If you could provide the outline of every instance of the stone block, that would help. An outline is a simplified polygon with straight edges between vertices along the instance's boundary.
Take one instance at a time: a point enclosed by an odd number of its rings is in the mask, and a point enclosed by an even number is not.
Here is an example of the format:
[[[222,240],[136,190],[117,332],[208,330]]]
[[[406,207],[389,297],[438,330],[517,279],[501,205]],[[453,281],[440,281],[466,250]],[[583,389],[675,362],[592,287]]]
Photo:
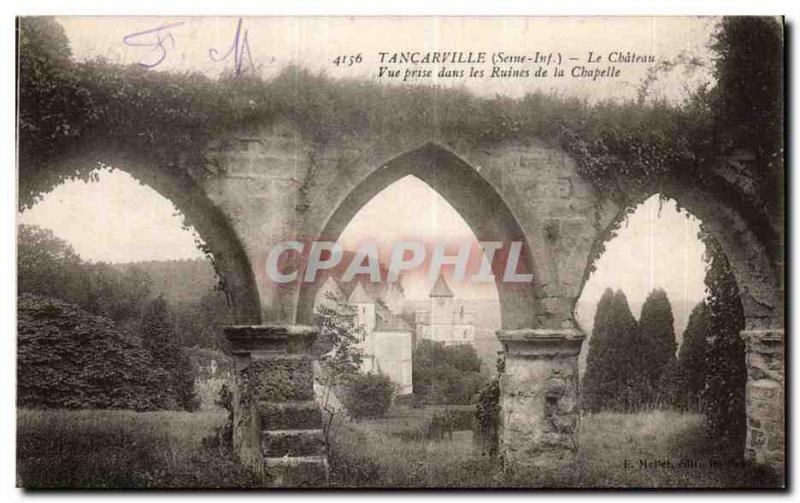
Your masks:
[[[499,435],[501,456],[506,470],[512,472],[543,468],[555,468],[572,463],[576,452],[579,416],[577,405],[578,400],[577,359],[584,336],[579,331],[570,328],[565,330],[545,329],[513,330],[499,331],[498,335],[506,350],[506,367],[500,384],[501,424]]]
[[[302,355],[277,355],[254,358],[248,369],[253,396],[259,401],[274,402],[301,401],[308,401],[314,399],[313,384],[313,361],[310,356]]]
[[[272,485],[278,487],[322,487],[327,486],[329,470],[327,456],[305,456],[301,457],[270,457],[265,459],[265,471]]]
[[[768,329],[760,328],[742,331],[741,336],[746,341],[748,380],[746,387],[747,436],[745,454],[746,459],[769,467],[779,474],[784,472],[784,395],[783,391],[784,381],[784,331],[780,329]]]
[[[324,434],[322,429],[312,429],[308,430],[266,430],[262,432],[262,452],[265,457],[278,457],[287,456],[296,457],[300,456],[323,455],[326,453],[326,448]]]
[[[261,423],[263,428],[271,430],[308,429],[318,429],[322,427],[322,416],[320,408],[314,400],[307,401],[283,402],[267,402],[261,401],[258,405],[258,410],[261,417]]]

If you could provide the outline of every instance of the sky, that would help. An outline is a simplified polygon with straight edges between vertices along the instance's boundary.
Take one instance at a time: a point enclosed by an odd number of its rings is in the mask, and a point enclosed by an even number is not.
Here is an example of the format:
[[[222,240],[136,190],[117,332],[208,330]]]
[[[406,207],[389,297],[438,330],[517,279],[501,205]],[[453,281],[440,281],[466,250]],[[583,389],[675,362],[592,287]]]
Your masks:
[[[97,182],[68,181],[44,196],[42,201],[19,215],[19,223],[30,224],[51,229],[56,235],[69,242],[80,256],[86,260],[112,262],[124,262],[204,257],[194,244],[195,232],[182,229],[182,218],[172,203],[148,186],[141,184],[130,175],[120,170],[99,170]]]
[[[560,54],[565,62],[572,57],[585,61],[590,51],[604,56],[613,51],[652,54],[658,62],[674,59],[683,52],[707,64],[710,58],[708,44],[718,19],[710,17],[444,17],[245,17],[240,25],[237,17],[65,17],[57,18],[65,29],[75,58],[81,61],[101,57],[114,62],[149,65],[153,71],[201,72],[213,78],[236,67],[235,55],[240,53],[242,69],[257,68],[267,78],[289,64],[296,64],[338,79],[355,77],[387,82],[379,76],[380,52],[417,51],[449,51],[503,53],[507,55]],[[623,65],[621,78],[596,80],[548,77],[539,79],[499,79],[439,78],[435,71],[432,79],[410,81],[449,86],[462,86],[482,96],[499,94],[518,97],[535,90],[594,100],[633,97],[650,64]],[[689,74],[681,69],[663,76],[653,95],[680,100],[687,86],[692,87],[711,78],[707,67]],[[360,63],[334,65],[337,56],[358,56]],[[236,39],[237,28],[239,32],[239,51],[229,52]]]

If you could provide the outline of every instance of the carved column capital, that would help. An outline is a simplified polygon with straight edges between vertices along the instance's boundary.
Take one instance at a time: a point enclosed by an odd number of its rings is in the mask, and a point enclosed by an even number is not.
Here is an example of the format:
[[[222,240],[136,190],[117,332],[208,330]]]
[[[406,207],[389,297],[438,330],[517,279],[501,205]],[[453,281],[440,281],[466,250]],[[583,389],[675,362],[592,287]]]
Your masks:
[[[282,353],[293,354],[308,353],[317,335],[317,329],[311,326],[303,325],[279,324],[266,324],[264,325],[238,325],[225,327],[224,333],[231,346],[231,350],[234,355],[242,355],[254,353]]]
[[[577,356],[580,352],[583,343],[586,337],[583,332],[575,328],[563,329],[532,329],[497,330],[497,336],[502,344],[507,355],[526,357],[562,357]]]

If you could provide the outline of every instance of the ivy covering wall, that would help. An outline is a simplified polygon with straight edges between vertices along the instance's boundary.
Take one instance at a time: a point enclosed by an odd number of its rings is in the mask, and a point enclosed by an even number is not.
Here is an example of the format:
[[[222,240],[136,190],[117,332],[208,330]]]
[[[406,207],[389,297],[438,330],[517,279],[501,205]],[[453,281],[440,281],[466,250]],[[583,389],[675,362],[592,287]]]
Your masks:
[[[768,19],[747,20],[752,26],[742,27],[738,17],[723,21],[715,47],[719,55],[714,71],[720,84],[712,89],[698,89],[682,104],[645,99],[594,103],[536,93],[517,99],[503,97],[479,98],[463,90],[446,90],[431,86],[384,86],[364,81],[336,80],[296,67],[288,67],[271,80],[247,74],[214,80],[201,75],[149,71],[136,65],[124,66],[101,60],[77,62],[72,59],[65,33],[58,23],[48,18],[22,18],[19,22],[19,122],[20,206],[29,206],[42,195],[68,178],[87,178],[96,165],[51,166],[88,145],[114,145],[147,157],[153,165],[169,170],[203,162],[202,153],[209,140],[223,132],[252,123],[267,123],[278,118],[289,119],[309,141],[322,143],[366,135],[389,135],[410,131],[439,131],[478,144],[538,139],[562,146],[578,161],[579,171],[604,195],[628,205],[627,196],[641,186],[652,192],[661,179],[714,186],[713,170],[722,155],[736,143],[758,153],[759,159],[782,160],[781,121],[758,121],[743,129],[739,119],[782,111],[781,84],[754,70],[753,80],[743,80],[730,64],[745,65],[749,53],[759,56],[758,64],[781,69],[782,35],[780,24]],[[775,200],[775,168],[763,163],[752,173],[757,195],[766,205]],[[744,110],[737,96],[749,98]],[[759,146],[748,145],[758,139]]]

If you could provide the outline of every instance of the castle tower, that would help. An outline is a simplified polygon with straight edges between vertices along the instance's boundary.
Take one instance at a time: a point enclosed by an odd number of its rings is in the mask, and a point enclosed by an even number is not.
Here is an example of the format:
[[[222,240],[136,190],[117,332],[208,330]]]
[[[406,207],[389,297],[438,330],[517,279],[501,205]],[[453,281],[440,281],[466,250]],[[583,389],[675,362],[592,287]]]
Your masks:
[[[356,309],[356,324],[363,326],[368,336],[372,334],[376,325],[376,310],[375,301],[365,290],[360,281],[353,290],[347,302]]]
[[[374,333],[376,325],[376,302],[365,290],[361,282],[358,282],[351,294],[347,302],[356,309],[356,318],[355,323],[364,329],[363,339],[357,344],[362,352],[361,370],[364,372],[374,372],[377,370],[375,361],[374,342]]]
[[[429,295],[431,302],[431,312],[430,325],[452,325],[453,321],[453,293],[443,276],[440,273]]]

